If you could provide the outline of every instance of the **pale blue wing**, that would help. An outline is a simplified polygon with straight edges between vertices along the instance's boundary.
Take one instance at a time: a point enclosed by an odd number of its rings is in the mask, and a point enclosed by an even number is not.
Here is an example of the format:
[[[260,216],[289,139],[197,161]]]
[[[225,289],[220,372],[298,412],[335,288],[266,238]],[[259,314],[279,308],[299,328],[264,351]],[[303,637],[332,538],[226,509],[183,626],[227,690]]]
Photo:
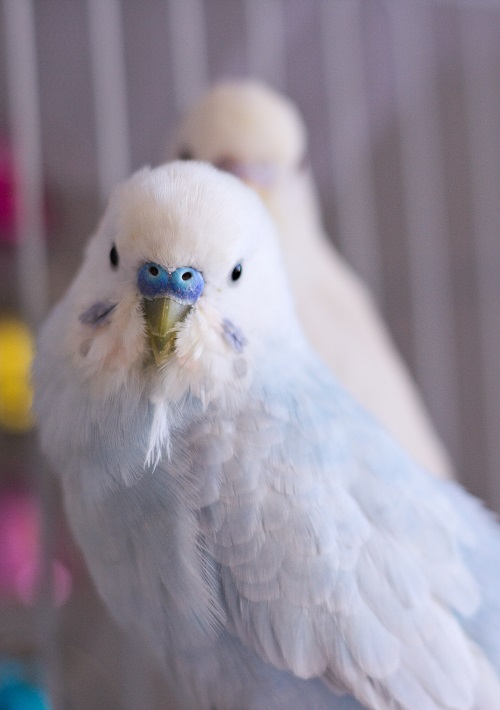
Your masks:
[[[413,710],[472,707],[477,691],[477,655],[457,618],[475,618],[488,600],[478,585],[477,571],[465,562],[464,549],[475,555],[479,541],[465,504],[458,510],[446,488],[418,469],[377,425],[330,379],[316,376],[300,381],[289,379],[287,389],[269,384],[257,394],[251,407],[226,424],[238,432],[237,438],[223,436],[220,423],[189,443],[200,466],[199,517],[209,548],[220,567],[224,605],[237,634],[264,659],[303,678],[321,676],[326,682],[356,694],[364,703],[383,708],[385,702]],[[213,459],[212,446],[220,453]],[[222,471],[216,477],[206,471]]]

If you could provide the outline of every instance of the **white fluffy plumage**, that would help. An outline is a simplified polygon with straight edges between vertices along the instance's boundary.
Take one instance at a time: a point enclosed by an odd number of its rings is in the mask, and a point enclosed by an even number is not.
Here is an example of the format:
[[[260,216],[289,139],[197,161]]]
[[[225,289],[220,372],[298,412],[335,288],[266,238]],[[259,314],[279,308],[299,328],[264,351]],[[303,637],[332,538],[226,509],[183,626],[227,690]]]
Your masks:
[[[459,487],[424,474],[344,389],[317,358],[298,326],[272,221],[256,195],[235,178],[201,163],[174,163],[155,170],[143,169],[117,189],[98,229],[91,240],[79,274],[42,329],[34,366],[35,404],[42,446],[60,475],[68,518],[99,592],[117,621],[130,632],[141,635],[160,659],[170,682],[172,704],[177,708],[267,710],[284,707],[387,710],[491,710],[500,702],[500,536],[497,524]],[[160,361],[153,358],[143,282],[144,272],[168,274],[160,294],[172,292],[174,274],[202,274],[204,285],[176,326],[172,346]]]
[[[444,478],[452,477],[452,468],[447,454],[435,431],[415,385],[395,346],[366,286],[335,249],[323,230],[312,174],[306,164],[307,136],[303,121],[295,106],[287,99],[259,82],[239,80],[218,83],[184,117],[169,149],[170,157],[179,156],[207,161],[234,173],[259,192],[277,225],[301,323],[313,346],[340,380],[368,410],[376,416],[419,463],[433,473]]]

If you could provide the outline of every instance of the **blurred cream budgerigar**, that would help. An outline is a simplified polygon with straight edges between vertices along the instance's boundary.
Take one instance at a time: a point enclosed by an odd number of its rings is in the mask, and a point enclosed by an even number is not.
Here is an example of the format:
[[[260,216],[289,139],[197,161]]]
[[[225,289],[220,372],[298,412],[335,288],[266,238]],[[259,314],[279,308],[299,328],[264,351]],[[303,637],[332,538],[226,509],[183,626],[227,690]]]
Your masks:
[[[61,478],[68,518],[99,592],[118,622],[128,631],[142,636],[161,661],[170,681],[172,707],[206,710],[263,709],[491,710],[500,706],[500,534],[496,521],[456,484],[429,477],[343,388],[313,352],[297,321],[273,222],[255,193],[234,177],[200,162],[175,162],[156,169],[143,169],[117,188],[97,232],[90,241],[81,271],[42,329],[34,366],[35,406],[42,446]]]
[[[287,99],[259,82],[238,80],[219,83],[202,98],[183,119],[169,148],[171,157],[202,159],[235,174],[259,192],[277,225],[301,324],[314,347],[340,380],[369,411],[375,415],[420,464],[439,477],[451,477],[450,461],[435,431],[416,388],[365,285],[335,249],[324,232],[313,179],[306,160],[307,136],[303,121],[295,106]]]

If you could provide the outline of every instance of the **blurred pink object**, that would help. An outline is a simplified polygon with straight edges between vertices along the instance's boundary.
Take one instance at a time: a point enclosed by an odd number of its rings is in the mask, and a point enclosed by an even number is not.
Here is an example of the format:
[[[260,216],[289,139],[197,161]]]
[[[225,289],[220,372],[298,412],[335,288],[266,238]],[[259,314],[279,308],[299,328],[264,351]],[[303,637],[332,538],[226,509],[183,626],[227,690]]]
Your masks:
[[[16,201],[16,176],[14,166],[14,157],[11,145],[5,136],[0,135],[0,244],[15,245],[18,241],[16,219],[16,211],[19,207]],[[44,194],[43,203],[43,218],[46,225],[52,221],[53,212],[46,194]]]
[[[16,599],[30,605],[35,601],[40,580],[41,546],[40,536],[41,532],[39,504],[33,496],[23,491],[8,490],[0,493],[0,596]],[[60,561],[55,559],[51,562],[53,591],[56,604],[61,606],[70,596],[72,586],[72,578],[68,568]]]
[[[0,138],[0,242],[11,244],[16,243],[15,214],[16,207],[15,200],[15,191],[13,161],[12,153],[8,143],[5,139]]]

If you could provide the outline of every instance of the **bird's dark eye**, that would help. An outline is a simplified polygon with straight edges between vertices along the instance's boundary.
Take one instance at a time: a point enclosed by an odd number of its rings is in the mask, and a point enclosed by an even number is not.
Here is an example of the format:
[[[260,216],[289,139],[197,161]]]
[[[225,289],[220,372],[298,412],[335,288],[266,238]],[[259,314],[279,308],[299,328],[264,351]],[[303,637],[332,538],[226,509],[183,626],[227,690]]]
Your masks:
[[[119,263],[119,256],[115,245],[113,243],[109,256],[111,264],[114,268],[117,268]]]
[[[184,161],[193,160],[194,158],[193,154],[186,148],[182,148],[179,152],[177,156],[178,159]]]
[[[241,264],[237,264],[234,268],[231,274],[231,280],[233,281],[237,281],[240,277],[242,273],[242,268]]]
[[[159,269],[155,266],[150,266],[148,270],[151,275],[153,276],[157,276],[159,273]]]
[[[181,278],[182,278],[183,281],[187,281],[192,278],[193,274],[191,273],[193,272],[187,271],[183,273]]]

